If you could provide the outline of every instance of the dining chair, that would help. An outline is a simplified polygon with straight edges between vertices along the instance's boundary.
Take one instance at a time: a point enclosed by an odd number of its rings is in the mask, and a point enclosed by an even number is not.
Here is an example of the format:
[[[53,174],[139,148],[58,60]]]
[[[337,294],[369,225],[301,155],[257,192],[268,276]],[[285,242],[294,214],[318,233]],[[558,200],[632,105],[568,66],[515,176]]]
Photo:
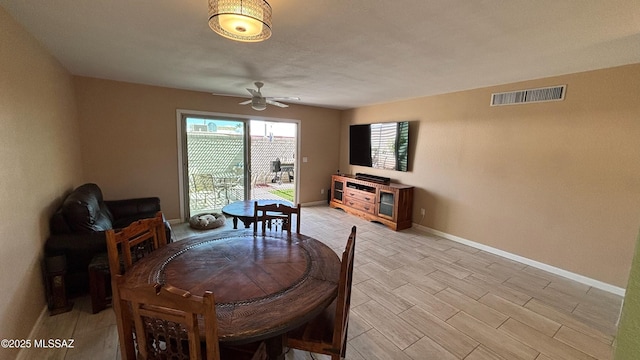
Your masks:
[[[282,231],[286,230],[288,234],[291,234],[292,228],[292,223],[293,215],[295,215],[296,221],[296,233],[300,234],[300,203],[296,207],[292,207],[282,204],[277,203],[260,205],[257,201],[254,204],[254,213],[253,226],[254,234],[258,232],[258,223],[260,222],[263,235],[269,227],[270,230],[276,230],[280,229]]]
[[[325,311],[303,326],[287,333],[285,343],[287,347],[321,354],[330,355],[332,360],[337,360],[345,356],[352,284],[356,233],[356,226],[353,226],[344,251],[342,255],[340,277],[338,287],[338,294],[336,299]]]
[[[135,352],[133,330],[133,324],[130,320],[128,309],[121,306],[119,290],[115,282],[116,276],[124,274],[133,264],[157,249],[164,247],[167,243],[163,214],[159,211],[155,217],[136,221],[128,226],[117,231],[113,229],[106,231],[106,241],[112,287],[112,305],[115,313],[121,351],[122,360],[135,359]]]
[[[203,296],[196,296],[187,291],[170,286],[163,286],[159,284],[148,284],[131,288],[124,286],[124,277],[116,274],[116,280],[122,305],[130,308],[136,332],[135,340],[138,351],[138,359],[195,359],[221,360],[221,350],[218,342],[217,323],[214,294],[207,290]],[[227,359],[267,360],[266,346],[263,341],[255,351],[229,352]],[[204,327],[200,329],[199,318],[203,319]]]
[[[110,271],[112,275],[117,274],[121,275],[140,259],[167,244],[166,234],[164,224],[164,218],[162,212],[158,212],[154,218],[142,219],[134,222],[128,226],[119,230],[106,230],[106,236],[107,250],[108,254]]]

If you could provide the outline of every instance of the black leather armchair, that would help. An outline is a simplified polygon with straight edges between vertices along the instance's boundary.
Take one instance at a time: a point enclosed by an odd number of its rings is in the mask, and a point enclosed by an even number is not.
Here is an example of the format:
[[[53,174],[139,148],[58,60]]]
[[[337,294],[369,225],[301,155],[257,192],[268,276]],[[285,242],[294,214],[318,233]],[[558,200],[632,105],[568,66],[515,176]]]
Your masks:
[[[68,195],[61,206],[54,214],[51,219],[50,228],[51,233],[45,244],[45,256],[65,255],[67,263],[66,286],[69,293],[85,293],[89,286],[88,273],[88,266],[94,256],[106,252],[105,230],[122,228],[139,219],[154,217],[158,211],[161,211],[159,198],[155,197],[131,199],[104,202],[102,192],[96,184],[90,183],[79,186]],[[165,220],[165,225],[167,232],[167,241],[171,241],[171,227]]]

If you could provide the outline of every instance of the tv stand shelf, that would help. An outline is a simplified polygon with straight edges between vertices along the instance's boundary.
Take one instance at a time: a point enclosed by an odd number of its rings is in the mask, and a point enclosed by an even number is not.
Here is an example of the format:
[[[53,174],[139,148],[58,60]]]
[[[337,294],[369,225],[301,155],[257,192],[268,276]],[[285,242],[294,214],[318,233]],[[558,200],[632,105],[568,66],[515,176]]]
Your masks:
[[[350,214],[355,215],[370,221],[377,221],[395,230],[407,229],[412,226],[413,187],[394,183],[384,184],[358,179],[351,175],[332,175],[330,207],[339,208]]]

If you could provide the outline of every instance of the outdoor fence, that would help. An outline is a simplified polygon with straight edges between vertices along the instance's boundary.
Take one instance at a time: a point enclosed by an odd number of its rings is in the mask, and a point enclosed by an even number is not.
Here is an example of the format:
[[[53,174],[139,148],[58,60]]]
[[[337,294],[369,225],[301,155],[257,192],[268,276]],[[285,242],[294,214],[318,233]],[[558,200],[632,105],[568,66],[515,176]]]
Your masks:
[[[224,134],[209,132],[188,132],[187,137],[187,145],[189,180],[189,189],[191,213],[197,213],[206,210],[216,210],[232,201],[244,199],[245,188],[242,179],[245,165],[244,158],[244,137],[240,134]],[[272,170],[272,162],[279,158],[282,163],[295,163],[296,142],[295,138],[287,137],[273,137],[252,136],[250,145],[251,153],[250,184],[252,188],[270,186],[276,175]]]

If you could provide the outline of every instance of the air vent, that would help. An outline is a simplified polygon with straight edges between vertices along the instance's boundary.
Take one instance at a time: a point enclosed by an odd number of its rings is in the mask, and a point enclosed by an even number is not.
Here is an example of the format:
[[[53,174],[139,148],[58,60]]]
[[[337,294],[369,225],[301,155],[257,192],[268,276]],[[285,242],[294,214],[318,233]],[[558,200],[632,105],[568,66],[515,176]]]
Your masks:
[[[496,93],[492,94],[491,102],[491,106],[497,106],[519,104],[537,102],[560,101],[564,99],[566,89],[566,85],[524,90],[510,92]]]

